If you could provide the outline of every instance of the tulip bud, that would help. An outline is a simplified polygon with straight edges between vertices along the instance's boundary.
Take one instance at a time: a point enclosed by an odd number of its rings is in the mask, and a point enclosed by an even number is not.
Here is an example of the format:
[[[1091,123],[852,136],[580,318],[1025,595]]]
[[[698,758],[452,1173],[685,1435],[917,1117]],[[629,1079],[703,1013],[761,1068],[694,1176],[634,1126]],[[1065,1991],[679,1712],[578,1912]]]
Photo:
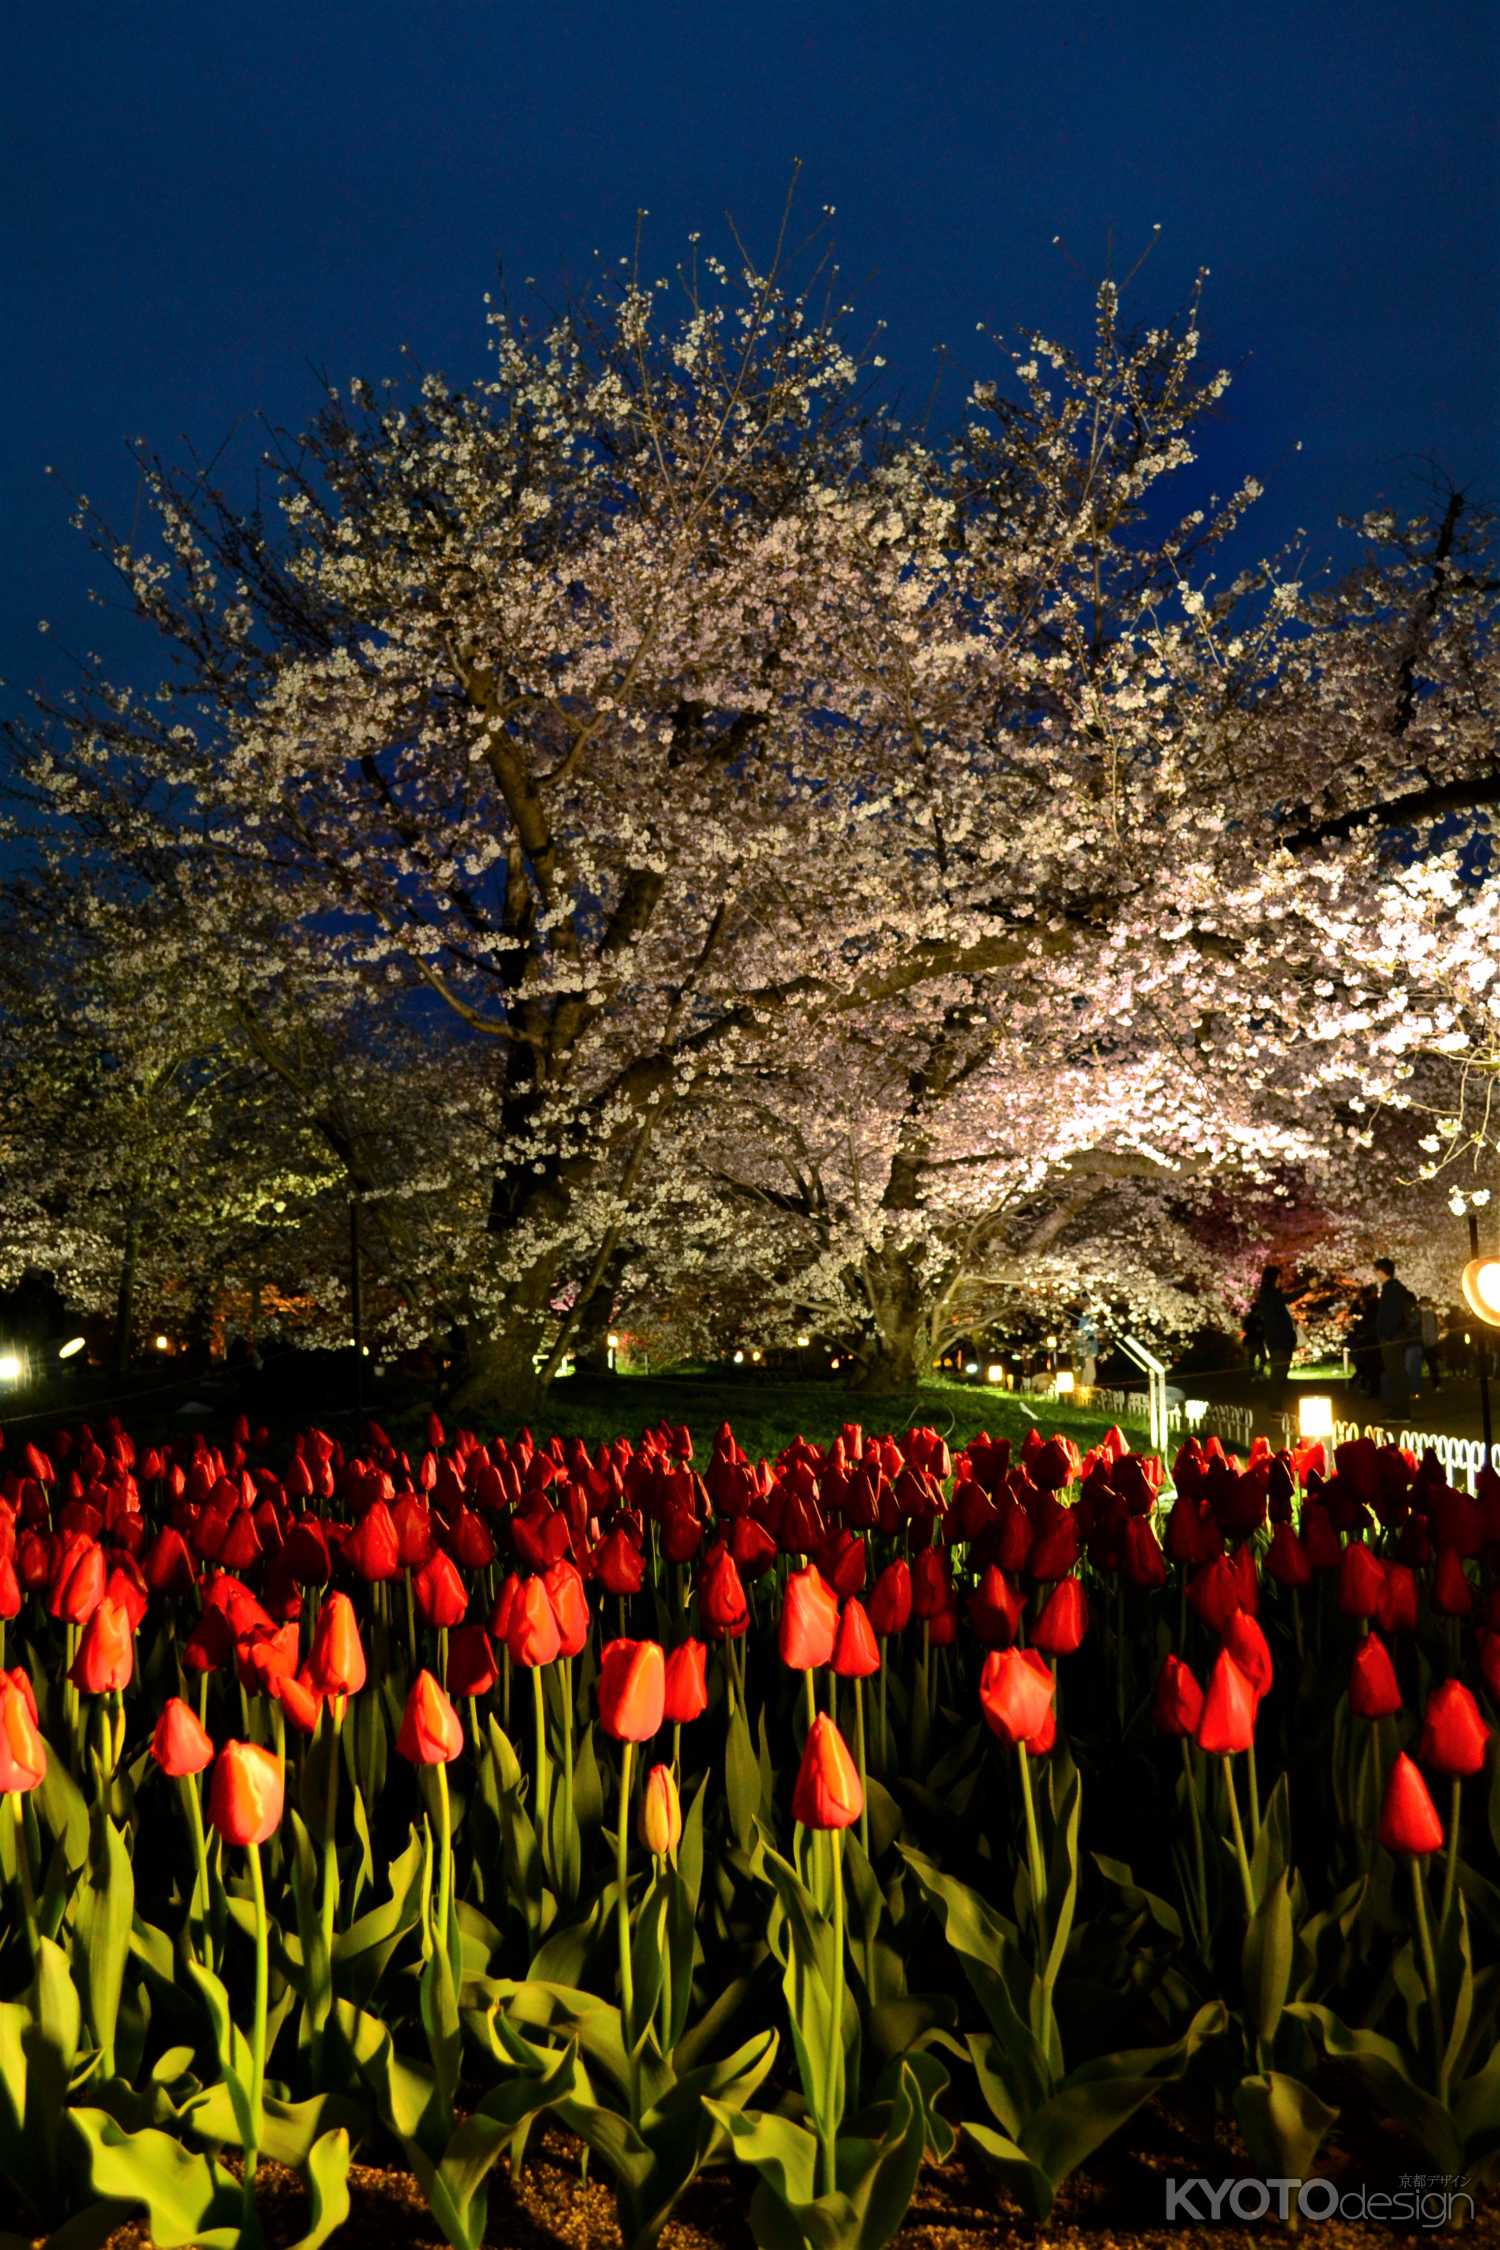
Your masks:
[[[416,1604],[426,1622],[436,1629],[451,1629],[462,1622],[468,1606],[468,1594],[456,1565],[446,1551],[437,1547],[413,1574],[412,1585]]]
[[[1048,1655],[1073,1654],[1079,1647],[1087,1629],[1088,1619],[1087,1597],[1080,1581],[1074,1577],[1064,1577],[1056,1582],[1038,1614],[1031,1636],[1032,1645]]]
[[[130,1683],[134,1669],[134,1645],[128,1613],[122,1604],[105,1595],[91,1613],[82,1634],[69,1676],[74,1685],[88,1693],[118,1692]]]
[[[651,1738],[663,1723],[665,1695],[665,1667],[663,1651],[656,1642],[616,1639],[606,1644],[602,1652],[598,1688],[600,1720],[605,1732],[617,1741],[638,1742]]]
[[[748,1627],[749,1613],[739,1572],[727,1546],[720,1542],[709,1553],[702,1568],[698,1592],[700,1616],[705,1630],[716,1638],[738,1637],[744,1634]]]
[[[678,1790],[671,1768],[664,1764],[657,1764],[650,1769],[645,1781],[640,1820],[641,1837],[656,1858],[665,1859],[675,1852],[682,1833],[682,1820]]]
[[[707,1705],[706,1648],[700,1640],[691,1637],[669,1652],[665,1658],[664,1679],[664,1721],[675,1724],[688,1723],[701,1716]]]
[[[832,1660],[833,1672],[840,1678],[866,1678],[878,1673],[881,1666],[880,1650],[864,1607],[857,1598],[851,1597],[845,1605],[840,1619]]]
[[[367,1679],[367,1664],[353,1605],[347,1595],[336,1591],[326,1596],[320,1608],[308,1661],[309,1678],[327,1695],[346,1695],[359,1692]]]
[[[807,1735],[792,1800],[793,1818],[803,1826],[815,1829],[841,1830],[858,1821],[864,1801],[858,1772],[838,1728],[825,1713],[817,1713]]]
[[[1253,1740],[1258,1699],[1252,1683],[1226,1647],[1215,1661],[1196,1734],[1197,1745],[1208,1754],[1232,1754],[1249,1749]]]
[[[227,1843],[244,1846],[262,1843],[275,1833],[283,1814],[284,1780],[279,1762],[269,1751],[253,1743],[230,1741],[221,1750],[213,1769],[208,1806],[210,1823]]]
[[[446,1693],[432,1674],[425,1669],[418,1672],[409,1692],[396,1745],[398,1754],[415,1763],[434,1765],[453,1761],[463,1748],[463,1728]]]
[[[164,1704],[152,1736],[151,1753],[162,1772],[174,1778],[195,1774],[209,1765],[214,1758],[214,1746],[196,1714],[184,1700],[174,1696]]]
[[[565,1558],[558,1558],[547,1567],[541,1581],[555,1615],[559,1634],[559,1653],[568,1660],[579,1654],[587,1643],[591,1624],[590,1612],[583,1579],[576,1565]]]
[[[1044,1658],[1033,1649],[990,1650],[981,1672],[979,1695],[982,1715],[994,1733],[1012,1746],[1030,1741],[1042,1733],[1056,1690],[1055,1679]]]
[[[778,1636],[781,1659],[791,1669],[809,1671],[827,1665],[832,1657],[838,1629],[839,1610],[837,1597],[827,1585],[814,1564],[788,1576],[779,1623]]]
[[[1450,1778],[1470,1777],[1480,1771],[1484,1763],[1491,1730],[1482,1717],[1472,1692],[1461,1682],[1451,1678],[1435,1688],[1429,1697],[1423,1719],[1419,1755],[1424,1763]]]
[[[37,1787],[46,1775],[47,1757],[37,1727],[33,1703],[12,1674],[0,1673],[0,1795],[25,1793]]]
[[[1173,1654],[1168,1654],[1164,1659],[1153,1693],[1152,1711],[1153,1723],[1164,1734],[1190,1738],[1196,1733],[1202,1713],[1203,1692],[1189,1666]]]
[[[532,1670],[553,1663],[560,1653],[561,1638],[557,1616],[542,1578],[533,1576],[523,1581],[511,1605],[506,1627],[506,1644],[513,1661]]]
[[[1378,1633],[1371,1631],[1361,1640],[1351,1663],[1348,1693],[1350,1707],[1357,1717],[1373,1721],[1392,1715],[1402,1707],[1402,1698],[1389,1653]]]
[[[1426,1855],[1441,1849],[1444,1839],[1443,1827],[1419,1769],[1408,1755],[1398,1754],[1387,1781],[1379,1824],[1379,1841],[1392,1853]]]

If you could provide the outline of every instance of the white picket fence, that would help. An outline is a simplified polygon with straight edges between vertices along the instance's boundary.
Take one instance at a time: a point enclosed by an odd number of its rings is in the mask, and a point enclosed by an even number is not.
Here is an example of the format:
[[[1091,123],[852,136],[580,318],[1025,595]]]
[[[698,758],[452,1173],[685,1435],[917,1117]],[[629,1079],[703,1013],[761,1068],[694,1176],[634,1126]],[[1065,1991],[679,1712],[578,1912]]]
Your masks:
[[[1402,1428],[1395,1442],[1420,1458],[1430,1448],[1436,1456],[1450,1485],[1462,1486],[1472,1494],[1476,1488],[1478,1476],[1485,1463],[1486,1450],[1483,1440]],[[1365,1435],[1374,1439],[1377,1444],[1391,1443],[1393,1433],[1386,1425],[1347,1422],[1335,1423],[1329,1450]],[[1296,1426],[1292,1416],[1282,1416],[1282,1426],[1289,1443],[1296,1441]],[[1500,1472],[1500,1441],[1490,1447],[1490,1465]]]

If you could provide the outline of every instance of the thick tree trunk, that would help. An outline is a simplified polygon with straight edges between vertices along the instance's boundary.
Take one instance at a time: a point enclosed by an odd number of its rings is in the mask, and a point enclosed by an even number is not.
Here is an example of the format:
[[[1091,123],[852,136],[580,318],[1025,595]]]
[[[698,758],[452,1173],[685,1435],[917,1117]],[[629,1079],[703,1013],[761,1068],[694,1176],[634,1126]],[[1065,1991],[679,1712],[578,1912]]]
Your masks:
[[[889,1244],[866,1259],[864,1277],[876,1331],[872,1347],[863,1360],[855,1386],[863,1392],[878,1395],[912,1391],[930,1372],[933,1307],[916,1257],[909,1248]]]
[[[580,1310],[573,1335],[572,1349],[575,1368],[580,1374],[605,1375],[610,1367],[608,1337],[611,1329],[619,1260],[612,1260],[610,1268]]]

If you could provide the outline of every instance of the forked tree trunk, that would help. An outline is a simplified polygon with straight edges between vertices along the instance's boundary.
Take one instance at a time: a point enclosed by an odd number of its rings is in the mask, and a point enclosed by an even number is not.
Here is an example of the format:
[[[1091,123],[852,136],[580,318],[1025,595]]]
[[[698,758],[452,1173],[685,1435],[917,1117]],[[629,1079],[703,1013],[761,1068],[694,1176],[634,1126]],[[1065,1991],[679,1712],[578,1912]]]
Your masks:
[[[930,1372],[933,1312],[929,1291],[913,1254],[900,1246],[887,1246],[866,1258],[864,1276],[875,1326],[875,1338],[861,1365],[854,1387],[873,1396],[912,1391]]]

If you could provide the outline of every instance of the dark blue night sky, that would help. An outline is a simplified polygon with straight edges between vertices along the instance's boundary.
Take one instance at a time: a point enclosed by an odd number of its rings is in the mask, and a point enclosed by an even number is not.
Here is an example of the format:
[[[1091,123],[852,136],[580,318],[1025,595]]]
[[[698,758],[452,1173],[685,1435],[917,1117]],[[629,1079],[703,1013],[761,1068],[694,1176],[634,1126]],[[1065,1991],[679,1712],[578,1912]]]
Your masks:
[[[67,522],[67,485],[85,490],[128,529],[134,496],[125,435],[212,452],[257,408],[295,422],[316,403],[315,374],[396,373],[401,343],[454,376],[482,365],[481,297],[499,265],[560,295],[602,253],[628,250],[637,205],[650,209],[651,270],[668,270],[692,227],[713,238],[727,207],[758,247],[768,243],[794,156],[808,210],[832,202],[849,295],[889,323],[888,357],[909,398],[926,393],[935,343],[951,347],[950,408],[986,357],[975,323],[1085,328],[1090,275],[1129,264],[1158,221],[1164,232],[1134,300],[1143,314],[1178,303],[1198,263],[1212,266],[1207,337],[1238,378],[1212,456],[1218,481],[1251,470],[1267,485],[1254,543],[1268,548],[1305,524],[1315,559],[1330,552],[1333,516],[1385,498],[1420,505],[1428,463],[1500,500],[1497,100],[1500,16],[1489,0],[1259,0],[1018,7],[1005,1],[676,7],[663,0],[521,9],[484,0],[131,7],[54,0],[11,20],[3,101],[4,511],[0,668],[14,689],[64,679],[69,646],[98,646],[133,671],[119,627],[84,606],[88,559]]]

